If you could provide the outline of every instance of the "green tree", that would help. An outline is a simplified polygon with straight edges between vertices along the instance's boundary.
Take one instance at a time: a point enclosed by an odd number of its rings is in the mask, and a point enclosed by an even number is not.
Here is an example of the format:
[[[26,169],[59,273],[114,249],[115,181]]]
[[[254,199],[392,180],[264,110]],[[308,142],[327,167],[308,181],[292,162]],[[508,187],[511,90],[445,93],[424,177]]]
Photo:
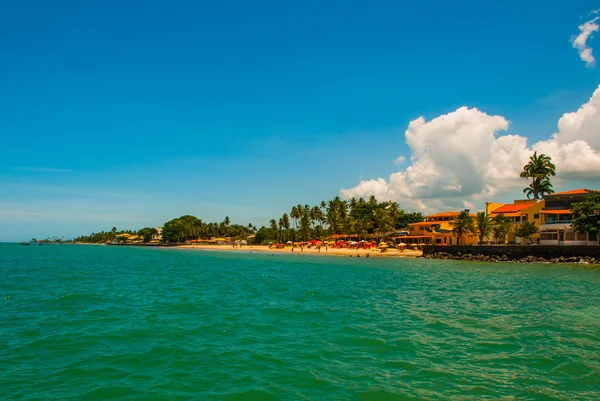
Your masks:
[[[189,239],[194,239],[201,235],[203,225],[201,220],[194,216],[189,215],[185,215],[178,218],[172,219],[164,224],[162,233],[163,241],[168,242],[175,242],[177,243],[184,242]]]
[[[150,227],[146,227],[138,231],[138,235],[142,237],[144,243],[148,243],[152,240],[152,236],[158,233],[158,231],[154,228]]]
[[[529,244],[531,244],[531,236],[537,233],[538,230],[534,222],[522,222],[515,230],[515,235],[521,238],[524,238],[528,240]]]
[[[262,226],[261,228],[257,230],[253,242],[255,244],[266,244],[269,242],[277,242],[277,230],[275,230],[271,227],[266,227]]]
[[[275,219],[271,219],[269,223],[270,224],[270,228],[276,233],[276,238],[275,236],[276,241],[279,241],[280,231],[279,225]]]
[[[477,212],[476,223],[477,233],[479,237],[479,244],[484,243],[486,237],[493,232],[493,222],[491,218],[487,216],[485,212]]]
[[[511,232],[513,226],[513,222],[507,217],[504,214],[500,213],[492,219],[493,223],[493,230],[492,230],[496,244],[499,241],[505,244],[507,235]]]
[[[585,199],[581,202],[575,203],[572,205],[572,209],[574,216],[574,220],[572,226],[575,231],[580,232],[596,233],[600,232],[600,193],[594,193],[592,194],[586,195]]]
[[[452,227],[452,232],[455,237],[457,237],[457,244],[460,244],[460,239],[466,235],[476,233],[475,223],[473,217],[466,211],[461,211],[450,223]]]
[[[381,208],[376,208],[373,212],[374,233],[380,238],[385,237],[389,233],[395,231],[394,223],[390,214],[385,208],[379,207]]]
[[[396,220],[396,227],[399,228],[407,228],[410,224],[424,221],[424,217],[422,213],[401,213]]]
[[[555,170],[555,165],[551,163],[551,158],[543,153],[538,156],[537,151],[530,157],[529,162],[523,167],[523,171],[520,173],[520,177],[524,179],[531,179],[531,182],[528,187],[522,191],[526,193],[528,198],[537,199],[543,198],[545,194],[549,194],[554,193],[553,187],[550,182],[549,178],[556,175]]]
[[[301,235],[301,239],[305,241],[309,239],[311,220],[310,214],[311,208],[306,204],[303,208],[301,205],[299,209],[301,213],[300,222],[300,226],[299,230]]]

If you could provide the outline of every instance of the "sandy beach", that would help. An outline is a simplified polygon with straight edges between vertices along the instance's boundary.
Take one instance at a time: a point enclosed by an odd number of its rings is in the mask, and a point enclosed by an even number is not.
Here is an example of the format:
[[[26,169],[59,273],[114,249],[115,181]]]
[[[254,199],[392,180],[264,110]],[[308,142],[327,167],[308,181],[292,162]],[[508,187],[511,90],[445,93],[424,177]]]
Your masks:
[[[231,245],[223,245],[195,244],[193,245],[183,245],[176,247],[183,249],[193,249],[212,250],[232,252],[243,252],[248,253],[253,252],[262,253],[300,255],[310,255],[348,257],[377,257],[416,258],[422,256],[422,251],[418,250],[411,250],[407,249],[403,252],[393,248],[382,252],[378,249],[373,249],[369,250],[363,249],[333,248],[326,249],[322,246],[320,250],[314,247],[305,247],[302,249],[298,247],[293,248],[293,253],[291,247],[287,247],[282,249],[270,248],[265,245],[246,245],[235,248]]]

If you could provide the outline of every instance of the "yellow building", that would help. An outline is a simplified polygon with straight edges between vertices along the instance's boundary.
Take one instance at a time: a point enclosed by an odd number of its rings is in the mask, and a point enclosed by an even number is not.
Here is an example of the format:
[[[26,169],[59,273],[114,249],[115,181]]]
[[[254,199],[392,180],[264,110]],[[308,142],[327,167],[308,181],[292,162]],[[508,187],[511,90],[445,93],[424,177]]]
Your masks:
[[[491,219],[501,214],[513,221],[513,227],[507,238],[508,243],[516,242],[520,244],[520,239],[514,235],[515,229],[521,224],[525,222],[534,222],[539,231],[531,237],[532,242],[535,243],[539,242],[540,234],[539,235],[540,224],[542,224],[541,215],[541,211],[544,206],[544,201],[530,200],[515,200],[512,204],[486,203],[486,213]]]
[[[478,236],[475,234],[466,235],[458,240],[452,233],[453,227],[451,223],[460,212],[444,212],[425,216],[423,222],[409,224],[409,232],[407,236],[398,237],[399,240],[408,244],[437,244],[454,245],[452,244],[470,245],[478,243]],[[470,214],[474,219],[477,215]]]

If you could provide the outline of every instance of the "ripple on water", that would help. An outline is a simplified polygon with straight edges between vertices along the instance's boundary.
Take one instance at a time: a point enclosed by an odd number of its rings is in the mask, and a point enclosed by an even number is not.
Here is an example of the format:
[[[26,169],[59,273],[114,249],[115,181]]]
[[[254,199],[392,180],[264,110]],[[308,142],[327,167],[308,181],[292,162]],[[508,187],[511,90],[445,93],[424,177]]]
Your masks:
[[[104,247],[22,247],[0,244],[0,265],[4,270],[0,288],[0,367],[3,397],[9,400],[59,399],[64,400],[144,399],[297,400],[433,400],[526,399],[599,400],[600,366],[600,270],[555,266],[528,266],[504,264],[465,264],[453,261],[356,259],[253,255]]]

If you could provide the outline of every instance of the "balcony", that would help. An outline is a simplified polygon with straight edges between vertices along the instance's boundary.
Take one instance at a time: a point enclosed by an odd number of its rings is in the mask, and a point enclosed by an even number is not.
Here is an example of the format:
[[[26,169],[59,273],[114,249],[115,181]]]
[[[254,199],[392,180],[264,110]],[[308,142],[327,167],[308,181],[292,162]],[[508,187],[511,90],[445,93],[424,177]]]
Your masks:
[[[571,224],[573,223],[573,219],[552,219],[548,218],[543,224]]]

